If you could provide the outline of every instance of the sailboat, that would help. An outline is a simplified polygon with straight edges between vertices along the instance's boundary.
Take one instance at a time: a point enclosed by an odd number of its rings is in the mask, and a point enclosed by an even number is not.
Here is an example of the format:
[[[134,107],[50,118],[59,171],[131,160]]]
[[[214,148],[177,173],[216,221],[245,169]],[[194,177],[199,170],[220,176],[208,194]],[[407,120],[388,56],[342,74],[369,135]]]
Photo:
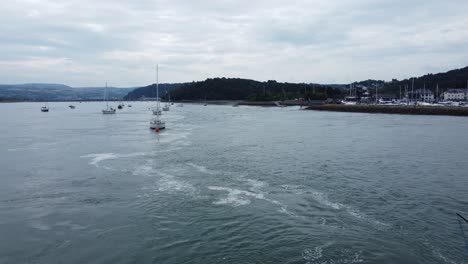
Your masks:
[[[106,86],[104,95],[104,99],[106,102],[106,109],[103,109],[102,112],[104,114],[114,114],[116,113],[116,109],[115,109],[111,107],[109,109],[108,100],[108,94],[107,87],[107,83],[106,81]]]
[[[153,109],[153,114],[156,116],[150,120],[150,128],[155,130],[158,131],[161,129],[165,129],[165,122],[160,119],[160,117],[162,114],[160,106],[159,91],[158,68],[158,64],[156,67],[156,88],[157,92],[156,99],[157,101],[156,108]]]
[[[47,103],[44,103],[46,104],[42,107],[41,108],[41,112],[49,112],[49,109]]]
[[[169,97],[168,101],[166,101],[166,102],[162,109],[164,111],[169,111],[170,109],[170,104],[169,106],[170,98],[170,93],[169,95],[166,90],[166,95],[167,93],[168,95]]]

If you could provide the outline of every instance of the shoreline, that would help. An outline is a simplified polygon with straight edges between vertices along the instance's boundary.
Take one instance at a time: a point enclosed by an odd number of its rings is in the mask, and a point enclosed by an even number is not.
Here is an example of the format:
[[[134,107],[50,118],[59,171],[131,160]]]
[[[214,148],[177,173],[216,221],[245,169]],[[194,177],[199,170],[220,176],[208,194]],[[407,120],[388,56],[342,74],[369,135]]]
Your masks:
[[[410,115],[430,115],[453,116],[468,116],[468,107],[425,106],[403,106],[369,105],[350,105],[330,104],[328,105],[316,105],[307,107],[303,110],[327,111],[336,112],[365,113],[391,114]]]

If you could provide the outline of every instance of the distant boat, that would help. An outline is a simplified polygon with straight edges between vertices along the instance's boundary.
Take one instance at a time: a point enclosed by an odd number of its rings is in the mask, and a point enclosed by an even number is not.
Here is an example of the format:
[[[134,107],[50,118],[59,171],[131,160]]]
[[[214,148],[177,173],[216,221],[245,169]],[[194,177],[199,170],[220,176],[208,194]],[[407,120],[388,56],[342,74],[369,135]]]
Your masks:
[[[169,111],[170,109],[169,105],[167,102],[164,107],[161,109],[164,111]]]
[[[69,105],[70,110],[71,109],[75,109],[75,106],[73,105]]]
[[[107,92],[108,94],[107,89],[107,83],[106,81],[106,86],[105,90],[104,99],[106,102],[106,109],[103,109],[102,112],[104,114],[114,114],[116,113],[116,109],[115,109],[111,107],[109,107],[107,97],[108,97]]]
[[[162,112],[160,108],[159,107],[155,107],[152,109],[153,115],[158,115],[156,116],[161,115],[162,115]]]
[[[132,107],[132,105],[130,104],[126,105],[129,107]]]
[[[165,122],[160,119],[160,117],[162,114],[160,106],[159,91],[158,70],[158,66],[157,64],[156,71],[156,88],[157,96],[156,94],[157,100],[156,107],[152,109],[153,113],[154,116],[155,114],[155,117],[150,120],[150,128],[155,130],[158,131],[161,129],[165,129]]]
[[[279,101],[275,102],[275,105],[278,107],[285,107],[287,106],[280,103],[282,102],[277,102]]]
[[[181,107],[185,106],[181,103],[180,103],[175,106],[179,107]]]
[[[49,112],[49,109],[46,103],[45,106],[41,107],[41,112]]]

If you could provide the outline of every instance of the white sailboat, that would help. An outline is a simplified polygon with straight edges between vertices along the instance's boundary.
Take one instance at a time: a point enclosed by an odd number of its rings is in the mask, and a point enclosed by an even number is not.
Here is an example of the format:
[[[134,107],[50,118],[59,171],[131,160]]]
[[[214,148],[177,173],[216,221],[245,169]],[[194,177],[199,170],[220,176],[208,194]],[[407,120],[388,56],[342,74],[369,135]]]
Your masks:
[[[109,107],[108,100],[107,81],[106,84],[106,86],[104,95],[104,99],[106,102],[106,109],[103,109],[102,112],[104,114],[114,114],[116,113],[116,109],[115,109],[111,107]]]
[[[154,113],[155,117],[151,119],[150,124],[150,128],[155,130],[158,131],[161,129],[165,129],[165,122],[160,119],[160,117],[162,114],[160,106],[159,91],[158,69],[158,65],[157,64],[156,71],[156,81],[157,99],[156,97],[157,102],[156,106],[153,110],[153,115]]]
[[[41,112],[49,112],[49,108],[46,102],[45,104],[42,108],[41,106]]]
[[[170,109],[170,107],[168,103],[166,102],[162,109],[164,111],[169,111]]]

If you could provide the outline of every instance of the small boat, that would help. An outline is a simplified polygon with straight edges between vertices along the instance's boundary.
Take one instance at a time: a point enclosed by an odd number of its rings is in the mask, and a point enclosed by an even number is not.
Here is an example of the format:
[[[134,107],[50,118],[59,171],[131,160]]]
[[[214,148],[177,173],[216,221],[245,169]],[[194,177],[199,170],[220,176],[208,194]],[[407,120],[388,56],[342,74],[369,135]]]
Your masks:
[[[279,101],[275,102],[275,105],[278,107],[285,107],[287,106],[280,103],[282,102],[277,102]]]
[[[231,106],[233,107],[239,107],[239,104],[235,104],[233,105]]]
[[[102,113],[105,114],[114,114],[116,113],[116,109],[115,109],[111,107],[110,108],[102,110]]]
[[[123,107],[123,106],[119,104],[117,108],[120,109],[124,108]]]
[[[104,114],[114,114],[116,113],[116,109],[111,107],[109,107],[107,97],[107,83],[106,81],[106,85],[104,99],[106,102],[106,109],[103,109],[102,112]]]
[[[162,112],[160,108],[158,107],[156,107],[152,109],[153,115],[162,115]]]
[[[75,106],[73,105],[69,105],[70,110],[71,109],[75,109]]]
[[[175,106],[179,107],[181,107],[185,106],[181,103],[180,103]]]
[[[41,112],[49,112],[49,108],[47,106],[43,106],[42,108],[41,106]]]
[[[163,106],[162,110],[165,111],[169,111],[170,109],[169,104],[166,103],[165,106]]]

